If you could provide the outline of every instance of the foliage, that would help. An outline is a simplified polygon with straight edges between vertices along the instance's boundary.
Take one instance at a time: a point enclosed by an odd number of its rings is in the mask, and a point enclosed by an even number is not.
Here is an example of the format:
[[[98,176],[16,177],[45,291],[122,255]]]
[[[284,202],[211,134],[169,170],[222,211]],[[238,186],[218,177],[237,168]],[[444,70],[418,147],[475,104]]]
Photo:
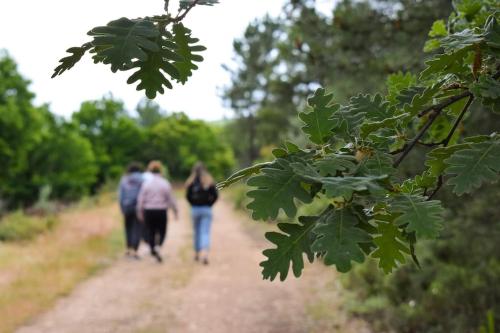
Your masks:
[[[193,165],[198,161],[203,161],[216,179],[221,179],[229,174],[234,165],[234,158],[231,149],[220,137],[219,129],[209,125],[202,121],[189,119],[184,113],[174,113],[164,117],[146,132],[146,140],[141,149],[141,159],[146,161],[156,159],[162,160],[168,167],[171,174],[174,178],[182,179],[188,176]]]
[[[389,95],[357,95],[342,105],[323,89],[318,89],[308,103],[308,108],[298,116],[305,123],[303,130],[309,139],[304,150],[290,143],[272,152],[276,160],[263,167],[245,169],[228,181],[250,175],[248,197],[254,199],[247,206],[256,220],[275,219],[281,209],[290,217],[296,216],[296,199],[306,202],[328,198],[334,206],[317,214],[299,217],[299,221],[313,221],[314,226],[302,223],[296,227],[280,227],[287,235],[273,235],[271,240],[279,247],[264,251],[268,258],[264,263],[264,278],[274,279],[279,272],[282,280],[287,276],[286,263],[292,262],[295,276],[299,276],[302,265],[296,254],[305,252],[308,247],[328,265],[334,264],[340,272],[346,272],[351,268],[352,262],[363,262],[366,255],[378,259],[380,267],[389,272],[409,254],[416,263],[415,244],[423,239],[433,239],[448,229],[443,220],[444,209],[441,202],[433,199],[444,183],[454,186],[453,191],[456,195],[470,194],[480,185],[497,181],[500,155],[500,138],[495,132],[479,136],[462,135],[457,129],[462,125],[473,102],[488,99],[487,106],[495,105],[499,97],[496,92],[500,63],[498,56],[500,49],[496,39],[499,32],[498,14],[489,2],[484,1],[474,16],[458,10],[447,23],[446,36],[437,22],[431,33],[439,44],[438,53],[431,55],[419,76],[396,74],[389,79]],[[428,156],[427,168],[408,177],[401,173],[400,166],[417,145],[435,148]],[[301,229],[307,229],[308,237],[298,238]],[[350,161],[339,166],[337,159]]]
[[[33,183],[39,188],[50,187],[50,197],[69,200],[75,200],[89,193],[90,185],[95,183],[98,170],[96,163],[94,152],[91,142],[78,133],[73,127],[55,116],[47,113],[45,124],[47,128],[47,134],[31,156],[32,164],[38,166],[32,170],[33,174]]]
[[[490,241],[500,235],[499,215],[498,208],[491,204],[499,200],[499,183],[485,186],[479,192],[472,195],[464,194],[460,201],[454,201],[451,193],[442,193],[451,208],[447,215],[446,226],[439,239],[418,244],[417,249],[422,270],[410,265],[403,266],[392,274],[384,276],[380,274],[373,260],[357,267],[342,279],[345,287],[349,289],[351,294],[348,303],[350,311],[367,319],[373,324],[375,331],[418,332],[440,333],[453,332],[462,333],[479,331],[479,327],[484,325],[487,313],[490,318],[500,318],[500,290],[491,287],[497,284],[500,273],[499,243]]]
[[[83,136],[91,143],[97,164],[98,168],[98,172],[97,179],[94,185],[102,185],[106,180],[117,178],[122,172],[124,167],[134,158],[140,156],[142,150],[145,142],[145,134],[141,127],[131,118],[125,109],[123,103],[114,99],[110,96],[96,101],[87,101],[82,103],[80,109],[72,115],[72,124],[78,131]]]
[[[13,60],[6,54],[0,57],[0,163],[2,170],[0,177],[0,200],[4,200],[9,208],[15,207],[21,204],[33,204],[38,197],[40,189],[47,185],[52,186],[52,196],[60,198],[76,198],[88,192],[89,186],[94,183],[96,171],[93,152],[89,142],[61,120],[51,115],[46,107],[35,107],[32,102],[34,95],[28,88],[29,82],[20,75]]]
[[[164,94],[164,87],[172,89],[172,80],[184,84],[192,74],[192,71],[198,68],[195,62],[204,61],[198,52],[205,50],[203,46],[196,44],[198,39],[191,37],[191,31],[180,22],[195,5],[212,5],[218,1],[208,0],[181,1],[178,14],[174,17],[169,11],[169,0],[165,4],[165,14],[156,16],[131,19],[123,17],[112,21],[106,25],[92,28],[87,34],[93,38],[79,47],[71,47],[66,51],[71,54],[60,60],[60,64],[54,70],[53,78],[64,73],[78,63],[87,52],[91,54],[94,62],[109,65],[112,72],[136,70],[129,78],[126,83],[131,84],[138,82],[136,90],[145,90],[146,96],[152,99],[156,97],[157,93]]]
[[[231,76],[231,82],[224,90],[224,99],[233,110],[236,118],[228,130],[228,139],[234,144],[237,157],[242,164],[248,165],[258,158],[262,147],[277,146],[285,138],[306,144],[299,130],[304,125],[297,119],[295,111],[304,107],[305,97],[313,93],[319,85],[335,91],[336,102],[344,102],[357,93],[368,94],[384,89],[383,80],[388,74],[421,69],[423,53],[421,49],[426,39],[425,30],[437,19],[449,14],[451,10],[451,0],[446,0],[356,1],[345,0],[339,2],[331,13],[320,11],[316,5],[319,1],[305,0],[287,0],[283,9],[283,14],[275,18],[267,16],[251,23],[242,37],[234,41],[235,63],[226,66]],[[415,79],[407,73],[406,80]],[[405,83],[401,79],[397,84]]]
[[[66,120],[51,113],[47,106],[35,107],[32,102],[34,95],[28,88],[29,82],[18,73],[14,61],[4,54],[0,59],[0,162],[2,166],[0,177],[0,205],[7,210],[34,205],[39,197],[47,191],[47,200],[76,200],[90,193],[96,193],[104,184],[115,181],[131,161],[141,161],[145,164],[151,159],[160,159],[170,167],[171,175],[177,179],[184,179],[198,160],[203,160],[217,179],[225,178],[233,168],[234,160],[231,149],[221,139],[221,128],[198,121],[193,121],[182,114],[169,115],[153,102],[146,99],[137,106],[137,116],[130,115],[121,102],[108,95],[100,100],[83,102],[79,110],[75,112],[70,120]]]
[[[50,230],[55,224],[57,220],[53,217],[44,217],[28,216],[20,212],[16,212],[3,217],[0,221],[0,241],[15,241],[28,240],[43,232]]]

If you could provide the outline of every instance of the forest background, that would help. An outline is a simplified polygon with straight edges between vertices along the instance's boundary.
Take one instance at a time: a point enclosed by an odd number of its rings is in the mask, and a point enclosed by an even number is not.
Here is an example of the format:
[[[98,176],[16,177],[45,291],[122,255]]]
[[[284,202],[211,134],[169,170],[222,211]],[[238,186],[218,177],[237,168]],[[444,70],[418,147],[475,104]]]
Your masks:
[[[222,100],[235,112],[232,118],[210,123],[191,119],[183,113],[170,111],[167,106],[144,100],[133,110],[126,110],[122,102],[109,95],[97,101],[83,101],[80,108],[68,119],[54,115],[46,105],[34,105],[28,79],[21,76],[7,51],[0,56],[0,213],[33,206],[42,200],[70,202],[95,193],[108,184],[115,184],[129,161],[162,160],[168,167],[170,178],[183,181],[196,160],[203,160],[219,181],[236,168],[270,158],[272,149],[288,138],[301,142],[297,112],[305,107],[304,101],[319,85],[334,90],[339,101],[347,101],[353,94],[384,91],[386,75],[417,71],[423,68],[428,31],[435,20],[447,18],[454,6],[462,6],[461,11],[474,15],[478,1],[466,0],[452,2],[448,0],[390,0],[340,1],[331,13],[318,12],[313,0],[288,0],[280,17],[264,17],[251,22],[242,37],[233,42],[235,63],[225,65],[232,82],[223,89]],[[447,208],[447,233],[431,244],[421,244],[417,250],[422,268],[410,263],[386,277],[369,261],[343,277],[344,284],[353,294],[347,303],[351,312],[369,319],[376,329],[393,329],[399,332],[468,332],[477,330],[489,313],[500,319],[500,290],[494,287],[500,279],[500,244],[490,241],[500,235],[500,213],[493,203],[500,200],[499,184],[495,184],[459,201],[445,189],[438,195]],[[470,112],[468,127],[459,129],[469,134],[490,132],[499,116],[486,112]],[[425,147],[421,147],[401,165],[410,175],[421,170]]]

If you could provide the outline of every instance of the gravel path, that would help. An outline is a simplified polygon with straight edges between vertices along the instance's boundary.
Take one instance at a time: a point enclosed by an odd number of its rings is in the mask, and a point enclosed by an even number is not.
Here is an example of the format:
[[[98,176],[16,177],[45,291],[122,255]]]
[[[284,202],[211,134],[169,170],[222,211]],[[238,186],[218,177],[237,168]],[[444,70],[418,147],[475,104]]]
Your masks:
[[[215,206],[212,236],[213,245],[210,266],[195,264],[191,247],[191,228],[188,209],[185,203],[181,204],[181,214],[180,221],[170,221],[167,239],[162,251],[165,258],[164,264],[157,264],[149,256],[146,247],[141,246],[142,261],[131,261],[123,258],[106,270],[84,282],[67,297],[60,300],[53,309],[18,330],[19,333],[42,332],[148,332],[202,332],[217,333],[234,332],[277,333],[312,332],[311,320],[306,314],[309,286],[312,281],[314,271],[303,279],[290,278],[285,283],[262,281],[258,263],[262,260],[262,243],[251,236],[241,221],[243,216],[233,211],[230,205],[222,201]],[[335,332],[364,331],[356,322],[347,321],[349,328],[337,326],[346,325],[345,321],[335,323]]]

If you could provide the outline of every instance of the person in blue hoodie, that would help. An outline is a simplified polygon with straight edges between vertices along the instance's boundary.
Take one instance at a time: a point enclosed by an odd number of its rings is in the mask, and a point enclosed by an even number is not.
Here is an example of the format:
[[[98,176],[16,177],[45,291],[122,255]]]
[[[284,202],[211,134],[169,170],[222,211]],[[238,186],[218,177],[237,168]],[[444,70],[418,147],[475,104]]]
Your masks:
[[[142,233],[142,226],[138,219],[136,210],[138,197],[143,181],[140,164],[133,162],[127,167],[127,173],[121,178],[119,186],[119,202],[122,213],[124,217],[126,244],[126,256],[135,259],[140,259],[137,253]]]

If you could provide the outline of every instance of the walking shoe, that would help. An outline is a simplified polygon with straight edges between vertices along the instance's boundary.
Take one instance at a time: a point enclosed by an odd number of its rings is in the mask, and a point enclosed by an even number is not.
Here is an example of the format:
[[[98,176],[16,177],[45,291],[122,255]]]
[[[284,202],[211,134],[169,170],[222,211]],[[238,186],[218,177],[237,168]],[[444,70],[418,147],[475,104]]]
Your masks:
[[[163,258],[162,257],[157,251],[153,251],[152,254],[158,262],[158,263],[162,263],[163,262]]]
[[[209,263],[209,262],[208,258],[204,258],[202,262],[203,262],[204,265],[208,265]]]

